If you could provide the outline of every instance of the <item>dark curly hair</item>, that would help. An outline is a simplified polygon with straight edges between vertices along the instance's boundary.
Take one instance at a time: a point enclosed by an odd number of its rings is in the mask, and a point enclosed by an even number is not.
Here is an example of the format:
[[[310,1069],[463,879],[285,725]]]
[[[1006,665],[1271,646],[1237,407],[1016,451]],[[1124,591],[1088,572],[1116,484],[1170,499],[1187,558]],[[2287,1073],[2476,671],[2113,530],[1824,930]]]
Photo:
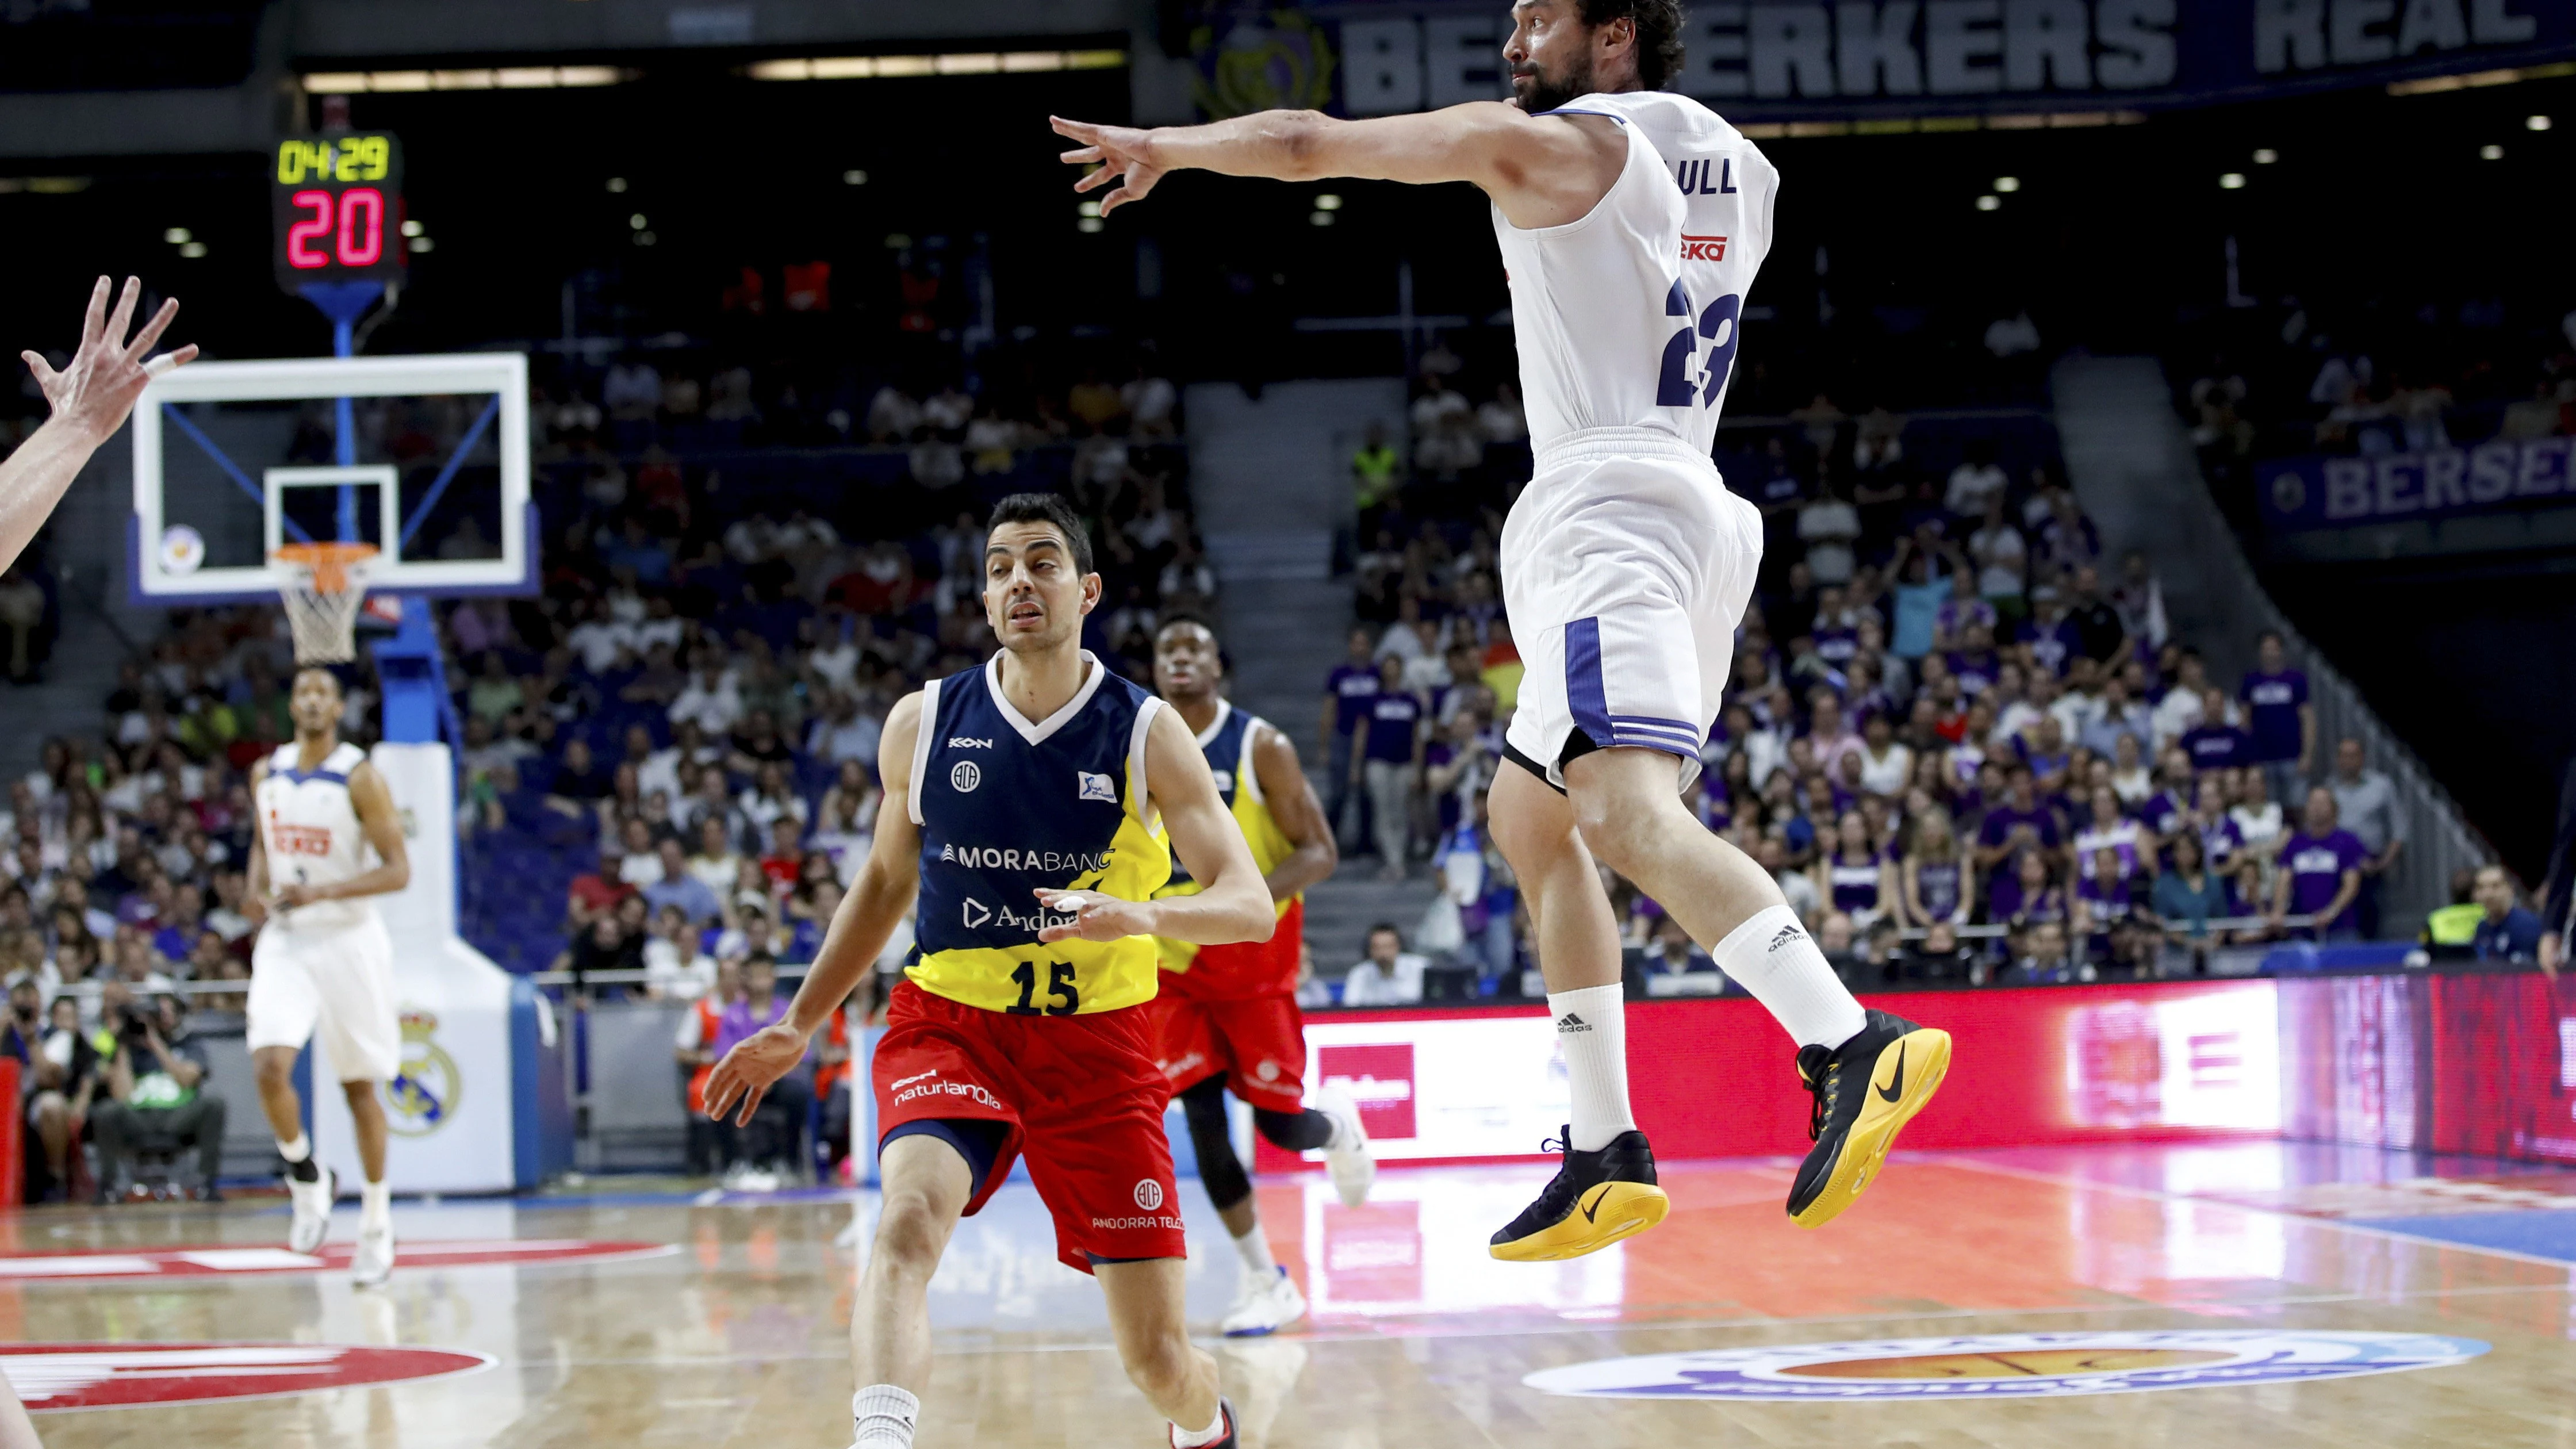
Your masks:
[[[1635,56],[1641,81],[1649,89],[1661,89],[1684,69],[1686,55],[1682,33],[1686,16],[1680,0],[1577,0],[1580,13],[1586,27],[1597,27],[1621,18],[1633,20],[1635,31]]]

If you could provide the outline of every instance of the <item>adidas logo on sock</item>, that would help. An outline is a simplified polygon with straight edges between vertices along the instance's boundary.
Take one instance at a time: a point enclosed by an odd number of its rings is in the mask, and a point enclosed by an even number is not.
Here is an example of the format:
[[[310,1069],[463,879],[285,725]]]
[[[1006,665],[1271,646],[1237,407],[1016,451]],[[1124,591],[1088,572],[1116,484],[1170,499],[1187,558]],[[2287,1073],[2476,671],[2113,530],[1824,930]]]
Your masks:
[[[1782,928],[1771,940],[1766,953],[1776,952],[1786,944],[1800,937],[1803,933],[1798,927],[1788,926]]]
[[[1556,1028],[1562,1033],[1590,1032],[1594,1029],[1577,1014],[1570,1012],[1556,1022]]]

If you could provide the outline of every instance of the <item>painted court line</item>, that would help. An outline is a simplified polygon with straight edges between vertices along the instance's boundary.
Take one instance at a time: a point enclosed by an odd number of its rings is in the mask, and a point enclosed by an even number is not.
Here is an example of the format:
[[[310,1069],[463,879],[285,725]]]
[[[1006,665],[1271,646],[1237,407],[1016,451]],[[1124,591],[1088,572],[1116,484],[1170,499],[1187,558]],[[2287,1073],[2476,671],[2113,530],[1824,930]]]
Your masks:
[[[2333,1218],[2311,1216],[2230,1200],[2084,1179],[1943,1154],[1924,1154],[1912,1160],[2081,1190],[2096,1191],[2135,1199],[2229,1209],[2359,1236],[2487,1255],[2576,1273],[2576,1262],[2508,1249],[2430,1237]]]

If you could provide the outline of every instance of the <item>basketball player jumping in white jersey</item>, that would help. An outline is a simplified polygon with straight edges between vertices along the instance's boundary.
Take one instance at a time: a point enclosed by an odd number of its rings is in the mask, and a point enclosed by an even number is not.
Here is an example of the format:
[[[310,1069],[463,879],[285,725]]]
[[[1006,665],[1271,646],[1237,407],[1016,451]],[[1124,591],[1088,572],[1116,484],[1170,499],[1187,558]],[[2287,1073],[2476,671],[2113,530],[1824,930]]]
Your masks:
[[[310,1254],[323,1240],[337,1189],[332,1172],[314,1161],[292,1072],[301,1050],[317,1034],[351,1111],[365,1178],[353,1277],[362,1286],[381,1283],[392,1270],[395,1246],[385,1169],[388,1130],[381,1087],[399,1073],[401,1044],[390,938],[372,897],[404,889],[410,867],[398,814],[384,777],[357,746],[339,741],[342,691],[330,670],[310,666],[297,673],[289,702],[297,738],[254,767],[253,783],[259,826],[250,858],[247,894],[267,920],[255,947],[246,1009],[247,1033],[262,1103],[289,1171],[292,1251]]]
[[[130,276],[110,315],[110,279],[102,275],[93,286],[77,351],[59,372],[32,350],[21,354],[47,402],[49,418],[0,464],[0,572],[12,567],[96,449],[120,429],[149,380],[193,359],[198,351],[192,344],[147,361],[147,356],[176,314],[179,303],[168,299],[129,341],[128,332],[141,292],[139,280]],[[38,1438],[17,1395],[0,1375],[0,1449],[38,1449]]]
[[[1710,456],[1747,290],[1769,245],[1777,171],[1742,133],[1693,100],[1658,90],[1682,65],[1679,0],[1518,0],[1505,50],[1516,99],[1349,122],[1309,112],[1263,112],[1203,126],[1143,130],[1055,120],[1084,193],[1105,188],[1103,215],[1147,196],[1165,173],[1186,169],[1297,181],[1337,177],[1477,185],[1488,194],[1511,297],[1536,473],[1509,516],[1500,549],[1506,610],[1527,669],[1507,739],[1513,761],[1491,790],[1492,830],[1526,894],[1573,1096],[1562,1169],[1534,1205],[1491,1238],[1493,1256],[1522,1261],[1578,1256],[1655,1225],[1669,1208],[1627,1097],[1618,931],[1593,861],[1607,864],[1664,906],[1795,1038],[1798,1070],[1814,1098],[1810,1150],[1787,1199],[1793,1221],[1814,1228],[1846,1209],[1875,1174],[1898,1130],[1927,1103],[1949,1064],[1949,1035],[1858,1005],[1758,864],[1698,824],[1678,795],[1697,770],[1760,558],[1759,514],[1725,488]]]

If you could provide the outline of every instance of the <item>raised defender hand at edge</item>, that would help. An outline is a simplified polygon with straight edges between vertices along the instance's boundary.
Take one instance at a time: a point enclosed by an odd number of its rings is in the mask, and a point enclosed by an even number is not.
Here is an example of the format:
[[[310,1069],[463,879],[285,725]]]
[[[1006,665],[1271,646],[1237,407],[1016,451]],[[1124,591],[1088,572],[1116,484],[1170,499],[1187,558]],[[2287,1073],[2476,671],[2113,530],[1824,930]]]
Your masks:
[[[33,350],[21,354],[49,404],[50,418],[0,465],[0,569],[13,564],[96,449],[123,425],[148,382],[198,355],[192,344],[146,360],[177,313],[179,302],[170,299],[128,338],[141,293],[140,280],[129,276],[110,313],[110,279],[103,276],[95,283],[85,314],[80,344],[68,365],[58,372]]]

